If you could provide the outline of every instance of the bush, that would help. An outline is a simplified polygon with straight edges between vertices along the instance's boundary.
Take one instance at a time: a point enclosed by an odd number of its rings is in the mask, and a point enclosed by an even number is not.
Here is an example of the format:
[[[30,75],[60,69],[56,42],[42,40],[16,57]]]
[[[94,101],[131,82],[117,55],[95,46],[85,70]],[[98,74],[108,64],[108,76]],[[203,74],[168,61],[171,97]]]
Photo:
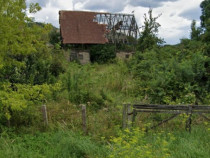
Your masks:
[[[111,154],[110,152],[109,158],[120,158],[118,157],[125,158],[146,158],[165,157],[163,158],[169,157],[168,143],[167,142],[166,137],[165,139],[161,139],[160,135],[156,134],[155,138],[156,140],[155,144],[150,144],[146,139],[145,132],[137,128],[132,130],[131,131],[127,129],[124,131],[123,132],[119,132],[119,136],[111,139],[112,144],[110,146]]]
[[[1,137],[0,142],[0,153],[1,157],[8,157],[8,155],[11,157],[16,157],[23,158],[27,157],[36,158],[48,157],[53,158],[80,158],[89,157],[93,158],[95,157],[99,157],[101,158],[106,157],[107,153],[107,148],[99,144],[92,142],[92,140],[88,137],[82,136],[79,134],[77,134],[65,129],[64,130],[60,129],[59,130],[54,132],[48,133],[37,133],[33,135],[25,135],[17,136],[9,138],[8,136],[6,137]]]
[[[92,62],[105,63],[115,58],[116,56],[116,48],[115,46],[110,44],[105,44],[107,45],[95,45],[91,47],[90,52],[90,58]]]
[[[204,104],[204,99],[207,95],[209,90],[208,77],[208,71],[205,65],[208,60],[207,56],[199,50],[193,50],[185,49],[181,48],[181,50],[174,48],[170,48],[154,49],[143,53],[137,52],[131,63],[131,68],[133,73],[135,77],[138,81],[138,92],[140,96],[147,96],[152,103],[173,104]]]
[[[40,110],[41,105],[45,103],[46,103],[47,100],[51,100],[56,99],[56,97],[60,90],[60,84],[58,83],[51,85],[46,84],[40,85],[35,85],[35,86],[24,84],[18,84],[2,83],[0,87],[0,120],[3,125],[6,125],[7,121],[10,121],[12,126],[28,125],[36,122],[35,121],[35,120],[40,118],[40,116],[37,116]]]

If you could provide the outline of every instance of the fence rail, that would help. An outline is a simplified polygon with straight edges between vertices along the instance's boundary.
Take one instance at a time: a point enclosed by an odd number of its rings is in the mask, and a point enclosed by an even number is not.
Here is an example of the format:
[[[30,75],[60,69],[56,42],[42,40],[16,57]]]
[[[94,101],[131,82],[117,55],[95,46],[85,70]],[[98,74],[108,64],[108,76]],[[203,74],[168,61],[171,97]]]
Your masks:
[[[208,121],[210,121],[210,119],[206,116],[204,114],[210,113],[210,106],[208,105],[201,105],[203,106],[197,105],[164,105],[146,104],[132,104],[134,105],[128,104],[124,104],[123,111],[123,128],[129,128],[132,121],[132,125],[134,124],[135,118],[137,114],[137,113],[141,112],[154,113],[164,113],[173,114],[172,116],[164,120],[163,120],[156,125],[155,125],[149,128],[152,129],[159,126],[164,123],[168,122],[168,121],[173,119],[179,115],[180,114],[184,113],[188,115],[188,118],[186,122],[186,130],[191,131],[191,124],[192,120],[191,118],[192,114],[198,114]]]

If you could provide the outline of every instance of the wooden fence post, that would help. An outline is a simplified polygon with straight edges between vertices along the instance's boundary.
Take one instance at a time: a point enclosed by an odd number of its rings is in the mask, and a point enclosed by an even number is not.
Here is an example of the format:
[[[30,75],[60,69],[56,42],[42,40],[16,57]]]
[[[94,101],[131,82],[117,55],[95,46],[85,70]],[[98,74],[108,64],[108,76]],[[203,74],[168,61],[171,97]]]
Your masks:
[[[132,127],[133,127],[135,122],[135,118],[137,114],[136,109],[133,109],[133,113],[132,122]]]
[[[82,105],[82,124],[84,133],[86,134],[87,132],[86,117],[86,105]]]
[[[127,104],[123,104],[123,120],[122,127],[124,130],[127,126]]]
[[[132,124],[132,109],[131,104],[127,104],[127,127],[130,128]]]
[[[44,122],[45,127],[46,126],[48,126],[48,122],[47,111],[46,105],[42,105],[42,110]]]
[[[132,111],[131,104],[123,104],[123,119],[122,128],[124,129],[128,127],[129,129],[132,122]]]
[[[192,118],[191,120],[192,112],[192,106],[189,105],[189,110],[187,114],[188,116],[189,114],[189,116],[186,122],[186,130],[190,132],[191,132],[191,128]]]

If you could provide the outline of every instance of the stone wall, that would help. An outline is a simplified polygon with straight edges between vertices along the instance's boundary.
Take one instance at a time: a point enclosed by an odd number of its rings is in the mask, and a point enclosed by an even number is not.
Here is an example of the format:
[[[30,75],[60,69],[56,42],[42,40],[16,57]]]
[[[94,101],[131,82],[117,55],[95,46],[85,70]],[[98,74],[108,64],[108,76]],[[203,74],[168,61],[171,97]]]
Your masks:
[[[122,59],[129,59],[133,56],[134,52],[125,52],[121,51],[116,53],[116,57]]]
[[[65,52],[65,56],[68,62],[69,61],[77,61],[81,64],[83,65],[86,64],[90,63],[90,55],[88,50],[72,50],[69,52]],[[119,51],[121,52],[116,52],[116,57],[120,59],[126,60],[131,58],[133,56],[134,52],[129,52]]]
[[[78,53],[78,59],[81,65],[82,63],[82,65],[90,63],[90,55],[88,51],[82,51]]]
[[[90,63],[90,56],[89,51],[79,50],[71,50],[70,55],[70,61],[76,61],[74,60],[79,61],[79,63],[83,65],[83,64],[87,64]]]

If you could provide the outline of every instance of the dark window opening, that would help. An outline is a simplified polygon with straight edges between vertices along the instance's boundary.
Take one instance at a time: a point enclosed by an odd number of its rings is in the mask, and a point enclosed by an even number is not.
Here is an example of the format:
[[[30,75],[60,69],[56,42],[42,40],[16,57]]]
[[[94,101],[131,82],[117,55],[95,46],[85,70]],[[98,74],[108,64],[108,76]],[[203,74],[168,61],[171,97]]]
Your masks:
[[[127,54],[126,53],[125,58],[129,58],[129,54]]]
[[[78,56],[79,60],[83,60],[83,54],[79,54]]]

